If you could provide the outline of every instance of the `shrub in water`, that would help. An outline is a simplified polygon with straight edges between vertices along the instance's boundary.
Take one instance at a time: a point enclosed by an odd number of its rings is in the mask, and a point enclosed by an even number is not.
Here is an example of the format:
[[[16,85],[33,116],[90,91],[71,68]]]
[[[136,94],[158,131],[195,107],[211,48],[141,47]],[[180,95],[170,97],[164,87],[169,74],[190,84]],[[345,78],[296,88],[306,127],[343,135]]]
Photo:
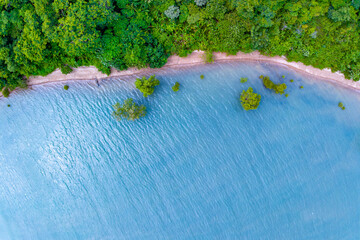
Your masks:
[[[133,121],[140,118],[140,117],[144,117],[146,114],[146,107],[143,105],[138,105],[134,102],[132,98],[128,98],[128,100],[127,98],[121,106],[120,103],[115,103],[117,104],[113,105],[114,110],[112,114],[112,116],[116,118],[115,119],[119,121],[123,119],[125,119]]]
[[[257,109],[261,100],[261,95],[253,92],[253,90],[250,86],[247,90],[246,92],[244,89],[240,97],[240,100],[243,107],[246,111],[248,110],[252,110]]]
[[[249,78],[241,78],[240,81],[242,83],[246,83],[248,79]]]
[[[156,79],[155,75],[151,75],[147,80],[145,76],[140,79],[141,78],[137,78],[135,82],[135,84],[136,88],[140,90],[140,92],[142,92],[144,97],[148,97],[149,95],[153,94],[155,86],[159,85],[159,83],[160,83],[158,79]]]
[[[65,90],[68,90],[69,88],[68,84],[67,86],[66,84],[64,87]]]
[[[276,84],[271,81],[268,76],[261,78],[263,79],[263,83],[266,88],[274,90],[276,94],[283,94],[285,90],[287,87],[288,86],[284,83],[280,84]]]
[[[174,92],[180,91],[179,90],[180,85],[177,81],[174,86],[173,85],[172,89]]]
[[[203,79],[204,79],[204,75],[200,75],[200,78]]]

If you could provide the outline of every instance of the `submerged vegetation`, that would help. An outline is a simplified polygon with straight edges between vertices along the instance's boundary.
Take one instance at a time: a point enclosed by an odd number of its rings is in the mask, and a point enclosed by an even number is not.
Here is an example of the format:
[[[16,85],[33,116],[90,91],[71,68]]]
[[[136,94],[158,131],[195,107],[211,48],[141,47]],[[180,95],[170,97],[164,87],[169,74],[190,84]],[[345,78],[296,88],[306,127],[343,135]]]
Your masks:
[[[200,79],[204,79],[204,75],[200,75]]]
[[[122,105],[119,103],[115,103],[117,104],[113,105],[114,110],[112,114],[115,118],[116,120],[120,121],[123,119],[125,119],[133,121],[140,118],[140,117],[144,117],[146,114],[146,107],[143,105],[138,105],[134,102],[132,98],[127,98]]]
[[[244,90],[243,90],[241,95],[240,98],[241,103],[243,107],[246,111],[248,110],[252,110],[257,109],[260,103],[261,99],[261,95],[253,92],[253,90],[250,86],[246,91]]]
[[[136,88],[140,90],[140,92],[142,92],[144,97],[148,97],[149,95],[153,94],[155,86],[159,85],[159,83],[160,83],[158,79],[157,80],[154,74],[147,79],[145,76],[141,78],[137,78],[135,82],[135,84]]]
[[[246,83],[248,80],[248,78],[245,78],[243,76],[240,80],[241,83]]]
[[[69,88],[69,86],[68,85],[64,85],[64,90],[68,90]]]
[[[175,92],[179,91],[180,85],[177,81],[172,88],[173,91]]]
[[[287,88],[287,85],[284,83],[280,84],[276,84],[272,82],[268,76],[265,76],[265,78],[262,74],[260,77],[263,81],[263,83],[266,88],[274,90],[276,94],[284,94],[284,92]]]
[[[339,107],[343,110],[345,110],[345,107],[343,103],[341,102],[338,103],[338,107]]]
[[[6,86],[9,90],[26,86],[26,77],[34,75],[47,75],[59,67],[66,74],[73,68],[92,65],[108,75],[111,67],[122,70],[132,67],[146,67],[157,68],[163,66],[171,54],[185,56],[195,50],[203,50],[209,54],[209,61],[212,52],[224,52],[235,55],[238,51],[247,52],[257,50],[268,56],[283,55],[290,61],[298,61],[320,68],[328,67],[335,71],[342,71],[347,78],[360,79],[360,26],[359,13],[360,1],[356,0],[319,1],[301,0],[297,1],[269,0],[250,1],[234,0],[185,0],[181,1],[167,0],[64,0],[60,1],[50,0],[6,0],[0,2],[0,90]]]

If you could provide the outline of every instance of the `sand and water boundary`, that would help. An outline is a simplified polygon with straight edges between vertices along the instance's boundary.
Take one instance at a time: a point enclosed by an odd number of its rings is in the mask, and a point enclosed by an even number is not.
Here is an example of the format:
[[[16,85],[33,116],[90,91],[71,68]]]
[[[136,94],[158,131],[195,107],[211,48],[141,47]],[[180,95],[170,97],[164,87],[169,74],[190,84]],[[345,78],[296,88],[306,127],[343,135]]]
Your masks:
[[[356,82],[345,78],[343,74],[339,72],[332,73],[330,69],[324,69],[322,70],[311,66],[307,66],[300,62],[288,62],[285,57],[275,56],[276,57],[271,57],[260,54],[257,50],[251,53],[245,53],[239,52],[235,55],[227,55],[226,53],[214,52],[214,62],[247,61],[260,61],[286,66],[294,70],[309,74],[322,80],[334,83],[338,85],[360,91],[360,81]],[[65,75],[58,69],[46,76],[42,76],[30,77],[27,82],[28,86],[47,84],[57,82],[67,82],[83,80],[98,80],[124,76],[144,74],[150,71],[152,72],[157,69],[142,68],[142,69],[131,68],[127,70],[119,71],[115,69],[111,69],[111,74],[108,76],[98,71],[93,65],[89,67],[82,67],[76,68],[70,73]],[[186,57],[181,57],[174,55],[169,57],[168,61],[163,68],[177,68],[187,66],[205,64],[203,51],[195,51]]]

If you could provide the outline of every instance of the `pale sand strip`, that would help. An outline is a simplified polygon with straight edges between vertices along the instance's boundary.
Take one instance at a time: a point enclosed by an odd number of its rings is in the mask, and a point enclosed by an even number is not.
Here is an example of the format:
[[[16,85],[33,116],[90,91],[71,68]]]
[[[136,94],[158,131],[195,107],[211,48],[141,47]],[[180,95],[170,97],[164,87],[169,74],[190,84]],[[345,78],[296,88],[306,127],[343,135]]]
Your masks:
[[[235,55],[228,55],[225,53],[214,53],[214,58],[215,62],[232,61],[263,61],[287,66],[295,70],[301,71],[331,82],[347,87],[358,90],[360,90],[360,81],[356,82],[346,79],[343,74],[338,72],[333,73],[328,69],[321,70],[311,66],[307,66],[299,62],[288,62],[285,57],[276,56],[272,57],[265,56],[256,51],[249,53],[244,53],[240,52]],[[108,78],[113,77],[118,77],[136,74],[142,74],[151,71],[153,73],[154,69],[150,70],[149,68],[141,69],[132,68],[127,70],[121,71],[114,69],[111,70],[110,76],[99,72],[95,67],[92,66],[88,67],[83,67],[75,68],[71,73],[66,75],[61,73],[62,72],[58,69],[52,73],[44,77],[40,76],[30,77],[27,84],[30,86],[56,82],[79,80],[91,80]],[[169,57],[167,64],[162,68],[174,68],[183,66],[204,64],[203,51],[195,51],[187,57],[179,57],[175,55]]]

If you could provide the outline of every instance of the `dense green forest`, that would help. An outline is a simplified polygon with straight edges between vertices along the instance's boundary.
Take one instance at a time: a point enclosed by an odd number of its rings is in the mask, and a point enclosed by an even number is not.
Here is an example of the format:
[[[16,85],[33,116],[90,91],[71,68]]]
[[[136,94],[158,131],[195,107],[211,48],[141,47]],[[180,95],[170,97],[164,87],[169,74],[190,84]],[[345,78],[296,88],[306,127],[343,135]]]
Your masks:
[[[267,55],[286,55],[289,60],[298,61],[320,68],[330,67],[334,71],[341,70],[347,78],[360,79],[360,27],[359,14],[360,0],[192,0],[11,0],[0,0],[0,89],[7,87],[11,90],[18,86],[24,87],[26,78],[32,75],[46,75],[59,68],[65,73],[71,72],[71,67],[95,65],[100,71],[108,74],[111,66],[121,70],[130,67],[144,67],[149,66],[155,68],[163,66],[171,53],[183,56],[200,49],[209,52],[219,51],[234,54],[239,51],[248,52],[257,50]]]

